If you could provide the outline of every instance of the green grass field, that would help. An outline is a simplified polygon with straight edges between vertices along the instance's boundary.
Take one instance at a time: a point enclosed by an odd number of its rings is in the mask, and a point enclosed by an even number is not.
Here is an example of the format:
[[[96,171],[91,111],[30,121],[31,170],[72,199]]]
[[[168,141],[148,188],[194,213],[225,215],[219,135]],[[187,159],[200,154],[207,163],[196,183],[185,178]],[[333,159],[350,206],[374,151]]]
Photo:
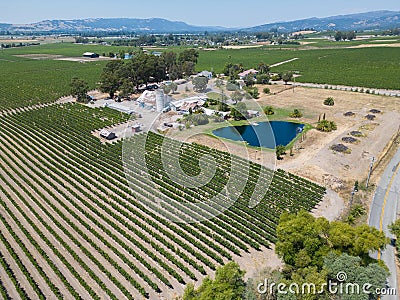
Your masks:
[[[298,57],[298,60],[272,68],[272,72],[298,71],[302,76],[297,79],[300,82],[325,83],[367,87],[395,89],[400,89],[400,85],[397,80],[400,76],[400,52],[398,48],[390,48],[381,47],[377,48],[339,49],[295,50],[270,50],[266,48],[231,50],[205,51],[200,53],[199,62],[197,66],[197,70],[209,69],[213,68],[214,72],[221,73],[225,64],[229,62],[236,63],[242,63],[245,68],[254,68],[262,61],[268,64],[272,64]]]

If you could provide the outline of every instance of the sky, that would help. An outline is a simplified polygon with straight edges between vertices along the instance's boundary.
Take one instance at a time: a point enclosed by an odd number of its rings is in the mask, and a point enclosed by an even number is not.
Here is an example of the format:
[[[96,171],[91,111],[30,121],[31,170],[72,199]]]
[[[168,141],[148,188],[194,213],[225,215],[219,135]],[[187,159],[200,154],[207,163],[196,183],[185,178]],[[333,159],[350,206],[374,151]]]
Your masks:
[[[373,0],[310,0],[304,1],[296,0],[252,0],[248,1],[242,0],[151,0],[147,1],[129,0],[70,0],[66,1],[60,0],[1,0],[0,23],[25,24],[45,20],[66,19],[101,18],[117,18],[121,17],[138,18],[148,18],[157,17],[175,21],[183,21],[192,25],[202,25],[232,27],[244,27],[258,25],[280,21],[287,21],[313,17],[322,17],[379,10],[389,10],[400,11],[400,0],[392,0],[379,1]]]

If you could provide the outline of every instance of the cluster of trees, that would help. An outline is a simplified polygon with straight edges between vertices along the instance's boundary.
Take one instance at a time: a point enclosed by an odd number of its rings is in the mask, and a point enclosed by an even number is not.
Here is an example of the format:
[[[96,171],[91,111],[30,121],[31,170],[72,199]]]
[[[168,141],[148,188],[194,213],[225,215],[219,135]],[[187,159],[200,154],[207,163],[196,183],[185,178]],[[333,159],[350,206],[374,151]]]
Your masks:
[[[400,35],[400,28],[393,28],[395,29],[391,29],[383,31],[382,35],[387,36],[396,36]]]
[[[246,86],[251,86],[255,84],[255,83],[262,84],[267,84],[269,81],[269,76],[270,66],[264,63],[265,62],[260,62],[256,69],[258,72],[257,76],[254,76],[254,74],[250,74],[245,77],[244,79]],[[223,73],[228,76],[230,81],[234,81],[238,79],[239,79],[239,75],[237,75],[245,70],[245,69],[243,65],[241,63],[237,64],[227,63],[223,69]]]
[[[120,95],[125,96],[139,89],[141,85],[147,85],[151,83],[158,83],[167,79],[173,80],[189,76],[193,74],[199,53],[194,49],[187,49],[180,53],[178,57],[175,52],[165,52],[160,56],[146,54],[141,51],[134,54],[132,58],[126,61],[118,60],[107,63],[100,77],[100,89],[102,92],[109,93],[110,97],[113,97],[116,91],[120,91]]]
[[[156,36],[152,35],[141,35],[137,37],[132,39],[117,39],[112,42],[113,47],[114,46],[131,46],[135,47],[146,46],[152,46],[156,44],[157,40]]]
[[[231,262],[217,269],[215,279],[206,278],[201,286],[197,289],[190,283],[186,288],[182,300],[207,299],[243,299],[247,300],[268,299],[330,299],[335,296],[341,299],[378,299],[378,295],[374,292],[379,288],[384,288],[388,274],[386,266],[370,257],[369,253],[378,250],[383,250],[388,242],[385,234],[374,228],[367,225],[362,225],[354,227],[346,223],[336,221],[330,222],[324,218],[316,218],[306,211],[301,211],[296,214],[283,213],[277,229],[278,242],[276,244],[276,252],[284,263],[282,271],[263,270],[257,278],[251,278],[245,283],[243,279],[244,273],[236,263]],[[361,289],[365,284],[369,284],[371,294],[351,294],[351,288],[347,294],[344,288],[342,294],[334,295],[330,294],[327,285],[329,281],[336,284],[345,283],[358,285]],[[291,286],[299,286],[300,290],[293,289],[285,294],[279,294],[276,287],[281,283],[287,287]],[[264,283],[267,278],[269,284],[274,283],[275,287],[272,287],[272,294],[268,293],[271,286],[266,287],[266,295],[260,295],[260,283]],[[301,288],[304,284],[310,288],[310,293],[302,293]],[[397,225],[392,227],[400,234],[400,220]],[[344,275],[344,277],[338,277],[338,273]]]
[[[355,31],[341,32],[343,31],[337,31],[334,37],[336,41],[342,41],[348,40],[350,41],[356,38],[356,34]]]
[[[89,38],[80,36],[76,37],[75,38],[75,43],[77,43],[86,44],[90,42]]]
[[[8,43],[6,44],[2,43],[1,46],[2,49],[19,47],[31,46],[36,45],[40,45],[40,43],[39,42],[25,43],[20,42],[18,43]]]
[[[349,283],[359,283],[361,288],[366,281],[376,288],[384,287],[388,273],[383,263],[378,262],[370,257],[370,252],[381,250],[385,248],[388,242],[385,234],[374,228],[367,225],[362,225],[354,227],[346,223],[334,221],[330,222],[324,218],[316,218],[307,212],[302,211],[295,215],[285,213],[281,216],[277,231],[278,241],[276,245],[276,252],[283,260],[285,264],[282,274],[282,281],[288,284],[295,283],[301,285],[305,283],[312,283],[322,288],[321,284],[326,283],[328,279],[333,281],[337,280],[336,275],[340,272],[346,272]],[[318,295],[314,298],[310,295],[297,295],[297,299],[316,299]],[[369,299],[377,299],[378,295],[371,294]]]
[[[243,279],[245,272],[241,270],[237,264],[233,262],[229,262],[224,266],[217,269],[214,281],[208,277],[205,278],[201,286],[196,290],[193,284],[189,284],[186,288],[183,296],[183,300],[207,300],[211,299],[242,300],[245,290],[246,285]]]
[[[89,90],[89,86],[87,82],[83,80],[76,77],[75,77],[71,80],[70,85],[71,91],[71,95],[76,98],[77,102],[87,102],[87,101],[89,98],[87,94],[87,93]]]

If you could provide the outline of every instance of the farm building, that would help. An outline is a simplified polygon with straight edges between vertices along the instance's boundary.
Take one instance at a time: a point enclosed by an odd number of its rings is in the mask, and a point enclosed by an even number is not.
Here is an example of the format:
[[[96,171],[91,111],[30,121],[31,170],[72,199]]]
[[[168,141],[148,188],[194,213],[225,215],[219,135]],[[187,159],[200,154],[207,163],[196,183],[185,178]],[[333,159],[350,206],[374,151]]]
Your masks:
[[[255,110],[247,110],[247,113],[250,118],[257,117],[261,116],[260,115],[260,112]]]
[[[92,52],[86,52],[81,56],[88,58],[98,58],[99,56],[99,54]]]
[[[123,103],[106,102],[103,106],[103,107],[107,107],[130,115],[135,113],[134,109],[130,107],[127,105],[121,104]]]
[[[170,104],[171,109],[174,111],[180,111],[184,113],[188,113],[191,107],[193,111],[194,110],[203,106],[207,99],[207,97],[203,96],[193,96],[195,97],[191,97],[175,101],[171,103]]]
[[[140,124],[136,124],[132,126],[132,132],[136,132],[136,133],[141,131],[141,127]]]
[[[100,131],[100,135],[103,139],[104,138],[108,140],[111,140],[115,138],[116,138],[116,137],[115,133],[109,131],[105,129],[104,129]]]
[[[258,71],[254,69],[250,69],[248,70],[247,70],[238,74],[239,78],[243,80],[247,75],[253,74],[254,76],[258,74]]]
[[[199,73],[195,76],[198,77],[205,77],[209,79],[209,80],[212,79],[213,75],[212,72],[207,71],[203,71]]]

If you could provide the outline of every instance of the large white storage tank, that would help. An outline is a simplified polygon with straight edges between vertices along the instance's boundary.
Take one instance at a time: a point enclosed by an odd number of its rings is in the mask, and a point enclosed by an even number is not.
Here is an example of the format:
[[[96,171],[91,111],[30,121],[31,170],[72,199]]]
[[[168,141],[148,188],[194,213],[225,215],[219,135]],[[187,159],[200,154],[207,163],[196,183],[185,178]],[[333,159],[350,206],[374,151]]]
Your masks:
[[[165,107],[166,102],[165,99],[164,91],[162,89],[158,89],[156,92],[156,111],[158,112],[162,112]]]

